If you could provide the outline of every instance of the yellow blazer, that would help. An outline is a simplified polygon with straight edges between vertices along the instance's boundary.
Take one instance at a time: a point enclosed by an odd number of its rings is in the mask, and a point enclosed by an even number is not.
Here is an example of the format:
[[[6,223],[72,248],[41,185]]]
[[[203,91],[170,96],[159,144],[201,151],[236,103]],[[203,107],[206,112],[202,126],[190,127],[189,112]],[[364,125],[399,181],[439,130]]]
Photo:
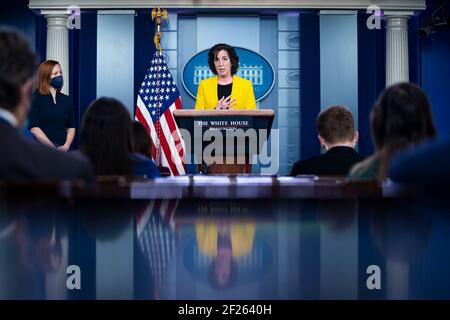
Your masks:
[[[255,223],[233,223],[230,227],[230,235],[233,258],[238,258],[242,256],[247,255],[252,251],[255,233]],[[218,231],[217,227],[214,223],[204,222],[200,222],[195,224],[196,232],[196,236],[197,244],[201,253],[208,256],[217,257],[217,245]]]
[[[256,109],[256,103],[253,88],[251,81],[242,78],[235,75],[233,77],[231,99],[236,99],[236,103],[231,109]],[[210,78],[202,80],[199,86],[196,100],[195,109],[213,109],[216,107],[218,100],[218,75]]]

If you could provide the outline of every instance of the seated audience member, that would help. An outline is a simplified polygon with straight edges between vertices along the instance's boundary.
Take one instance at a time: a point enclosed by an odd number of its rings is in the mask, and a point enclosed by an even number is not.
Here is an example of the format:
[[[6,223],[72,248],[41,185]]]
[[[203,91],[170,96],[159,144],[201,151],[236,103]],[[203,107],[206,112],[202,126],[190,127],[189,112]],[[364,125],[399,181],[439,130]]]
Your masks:
[[[137,121],[133,121],[132,124],[133,146],[133,152],[139,153],[151,159],[152,157],[151,141],[150,138],[149,133],[142,123],[141,123]]]
[[[133,121],[132,125],[133,137],[133,152],[138,153],[144,155],[150,159],[152,159],[152,146],[150,137],[149,133],[142,123],[138,121]],[[169,168],[161,166],[157,167],[162,176],[170,176],[171,174]]]
[[[343,106],[331,106],[320,113],[317,118],[316,123],[318,138],[322,147],[327,153],[317,156],[315,156],[296,162],[291,172],[292,176],[303,174],[322,175],[326,176],[343,175],[347,175],[351,167],[356,163],[365,159],[365,157],[357,152],[355,148],[358,138],[358,132],[355,130],[353,117],[351,111]]]
[[[158,169],[152,160],[141,154],[133,152],[132,129],[130,114],[124,106],[116,99],[108,98],[103,97],[93,101],[87,110],[84,116],[81,130],[80,141],[80,151],[87,156],[91,160],[96,175],[142,175],[148,178],[153,178],[161,176]]]
[[[37,56],[26,39],[20,32],[10,29],[0,28],[0,148],[1,152],[0,161],[0,179],[12,181],[37,180],[41,181],[60,180],[78,180],[93,181],[92,169],[86,159],[63,153],[22,136],[20,131],[26,119],[31,104],[30,97],[33,90],[33,81],[37,60]]]
[[[431,111],[430,104],[426,95],[418,86],[408,83],[399,83],[388,88],[383,92],[374,106],[371,113],[371,121],[372,133],[376,149],[375,154],[352,168],[349,177],[351,179],[368,180],[377,179],[381,181],[385,179],[389,170],[389,163],[390,159],[393,155],[401,150],[433,138],[437,135]]]
[[[391,161],[389,172],[389,176],[393,181],[405,183],[420,184],[426,184],[430,185],[437,184],[448,184],[450,180],[450,139],[448,138],[442,140],[434,141],[428,144],[425,144],[413,149],[408,150],[395,156]]]

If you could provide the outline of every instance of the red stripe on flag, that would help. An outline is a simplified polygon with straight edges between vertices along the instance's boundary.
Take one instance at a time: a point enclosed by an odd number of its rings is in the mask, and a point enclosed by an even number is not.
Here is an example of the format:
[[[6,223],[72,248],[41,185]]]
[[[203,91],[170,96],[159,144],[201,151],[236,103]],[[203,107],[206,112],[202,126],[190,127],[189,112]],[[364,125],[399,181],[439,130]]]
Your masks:
[[[178,109],[182,109],[181,99],[179,96],[175,101],[176,108]]]
[[[164,218],[164,220],[168,223],[170,223],[170,221],[175,211],[176,205],[177,207],[178,200],[168,200],[168,207],[166,210],[166,214]]]
[[[166,157],[168,163],[171,171],[173,175],[179,175],[179,173],[173,161],[169,146],[165,136],[163,132],[159,138],[160,140],[160,144]],[[159,120],[156,122],[159,123]]]
[[[150,133],[150,128],[141,111],[138,105],[136,108],[135,115],[136,119],[137,118],[139,122],[143,124],[149,133]]]
[[[152,159],[156,160],[154,159],[156,159],[156,146],[154,142],[153,141],[152,139],[152,147],[151,151],[152,155]]]
[[[145,214],[148,207],[145,208],[141,211],[137,213],[136,213],[135,217],[136,221],[136,225],[138,225],[142,222],[141,221]]]
[[[169,108],[166,112],[165,117],[167,123],[171,134],[174,140],[175,144],[176,147],[181,145],[181,148],[179,148],[178,152],[182,161],[183,163],[184,161],[184,149],[182,148],[181,141],[181,137],[177,137],[178,135],[177,130],[177,126],[174,120],[173,115],[170,109]]]

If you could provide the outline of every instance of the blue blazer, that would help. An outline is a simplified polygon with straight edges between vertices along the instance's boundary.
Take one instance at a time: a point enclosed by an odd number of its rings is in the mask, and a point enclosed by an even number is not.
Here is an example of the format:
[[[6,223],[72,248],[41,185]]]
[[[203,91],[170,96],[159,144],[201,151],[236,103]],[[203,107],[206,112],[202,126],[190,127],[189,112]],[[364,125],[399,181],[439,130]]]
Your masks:
[[[137,153],[133,153],[129,155],[131,160],[132,160],[133,164],[133,174],[139,176],[144,176],[149,179],[154,178],[160,177],[161,175],[158,168],[154,162],[149,158],[141,154]]]

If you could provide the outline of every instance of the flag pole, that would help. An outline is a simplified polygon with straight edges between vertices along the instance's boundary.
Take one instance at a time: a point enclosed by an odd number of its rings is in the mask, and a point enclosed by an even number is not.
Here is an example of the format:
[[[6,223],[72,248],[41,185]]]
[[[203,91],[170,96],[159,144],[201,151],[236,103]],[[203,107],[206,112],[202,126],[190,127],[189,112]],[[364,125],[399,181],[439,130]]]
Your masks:
[[[152,21],[156,19],[156,32],[154,36],[154,43],[156,47],[159,57],[159,59],[162,59],[162,54],[161,39],[162,35],[161,30],[162,18],[165,18],[168,22],[168,13],[166,9],[162,9],[159,7],[155,7],[152,11],[151,15]],[[161,135],[161,125],[159,120],[155,128],[158,138],[158,142],[156,148],[156,157],[155,161],[158,167],[162,167],[161,154],[161,145],[160,141]],[[159,84],[160,78],[160,66],[157,72],[157,77],[158,81],[157,90],[157,95],[158,99],[157,101],[158,105],[157,112],[157,118],[161,120],[161,100],[162,102],[161,96],[162,92]]]
[[[152,20],[156,20],[157,31],[154,37],[154,43],[157,49],[161,54],[162,50],[160,42],[162,35],[160,29],[162,21],[162,18],[165,18],[168,22],[168,13],[166,9],[160,9],[160,7],[157,7],[153,9],[151,14]]]

